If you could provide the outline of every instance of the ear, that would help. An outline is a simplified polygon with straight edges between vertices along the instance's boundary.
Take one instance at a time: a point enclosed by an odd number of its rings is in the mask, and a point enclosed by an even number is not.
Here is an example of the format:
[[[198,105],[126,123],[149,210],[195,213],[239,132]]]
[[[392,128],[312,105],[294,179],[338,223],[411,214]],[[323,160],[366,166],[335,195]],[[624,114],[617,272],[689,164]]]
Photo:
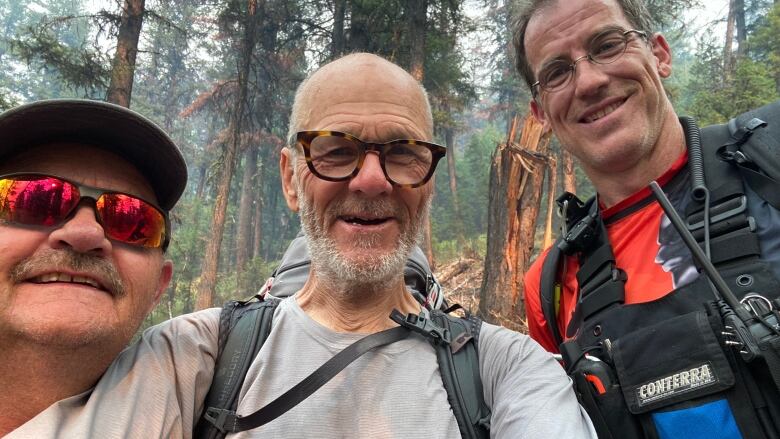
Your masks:
[[[548,124],[545,113],[541,106],[536,99],[532,98],[529,103],[529,108],[534,117],[539,123],[543,124],[544,128],[546,129],[548,128]]]
[[[165,260],[162,266],[159,278],[158,283],[153,300],[148,310],[147,309],[147,314],[151,313],[152,311],[157,305],[161,299],[162,295],[168,287],[172,278],[173,268],[172,260]]]
[[[294,158],[290,150],[286,147],[281,150],[279,166],[280,170],[281,182],[284,196],[288,206],[294,213],[299,211],[297,188],[293,180],[295,178],[293,170],[294,162]]]
[[[652,36],[651,45],[652,43],[652,51],[656,59],[656,67],[660,77],[665,78],[670,76],[672,72],[672,53],[669,45],[663,34],[657,33]]]

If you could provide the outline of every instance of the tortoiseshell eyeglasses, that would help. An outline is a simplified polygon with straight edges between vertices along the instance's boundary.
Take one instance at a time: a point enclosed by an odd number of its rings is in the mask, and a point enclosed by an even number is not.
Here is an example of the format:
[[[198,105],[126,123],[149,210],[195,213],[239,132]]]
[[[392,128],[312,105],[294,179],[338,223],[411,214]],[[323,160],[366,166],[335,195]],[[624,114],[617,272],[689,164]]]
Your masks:
[[[409,139],[394,140],[386,143],[371,143],[365,142],[352,135],[335,131],[301,131],[296,134],[296,141],[301,144],[309,170],[320,179],[331,181],[345,181],[357,175],[364,162],[366,153],[372,151],[378,153],[381,167],[387,180],[395,186],[414,188],[424,185],[431,177],[439,160],[446,155],[446,147],[424,141]]]

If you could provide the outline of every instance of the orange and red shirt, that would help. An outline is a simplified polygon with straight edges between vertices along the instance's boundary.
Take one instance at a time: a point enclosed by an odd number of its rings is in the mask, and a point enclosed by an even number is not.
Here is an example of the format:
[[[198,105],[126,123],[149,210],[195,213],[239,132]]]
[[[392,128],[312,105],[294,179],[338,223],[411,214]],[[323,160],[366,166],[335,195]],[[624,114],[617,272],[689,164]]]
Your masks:
[[[698,275],[689,252],[670,224],[659,204],[654,199],[649,188],[645,188],[619,203],[607,209],[602,209],[602,215],[615,258],[616,265],[626,272],[625,299],[627,304],[649,302],[662,297],[676,288],[695,279]],[[558,348],[549,330],[541,308],[539,287],[542,264],[548,253],[548,248],[537,259],[525,276],[525,300],[530,336],[550,352],[557,352]],[[576,275],[579,265],[576,257],[566,257],[559,278],[562,290],[559,304],[558,325],[561,334],[565,334],[578,298],[578,289]],[[690,199],[690,186],[687,168],[687,154],[683,154],[668,171],[657,180],[679,212],[684,212],[683,208]]]

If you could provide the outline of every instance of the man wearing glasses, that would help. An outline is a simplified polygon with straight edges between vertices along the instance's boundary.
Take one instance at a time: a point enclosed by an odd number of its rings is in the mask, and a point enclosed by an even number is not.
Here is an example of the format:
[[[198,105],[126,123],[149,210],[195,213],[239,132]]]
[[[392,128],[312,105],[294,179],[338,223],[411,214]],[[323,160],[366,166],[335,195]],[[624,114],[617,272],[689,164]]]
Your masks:
[[[652,31],[651,19],[643,0],[533,0],[513,27],[518,69],[532,91],[531,110],[537,119],[553,130],[563,147],[575,156],[599,195],[584,206],[572,196],[559,198],[566,224],[560,244],[542,254],[525,277],[525,293],[530,335],[551,352],[560,352],[600,436],[627,438],[741,438],[778,437],[778,393],[763,362],[739,363],[739,343],[728,337],[733,328],[722,326],[719,312],[702,305],[715,299],[704,276],[699,276],[690,251],[684,245],[647,186],[655,179],[662,187],[679,213],[694,212],[688,148],[697,141],[698,126],[676,114],[661,82],[672,74],[672,54],[665,37]],[[737,279],[729,285],[777,295],[780,263],[776,249],[780,214],[735,177],[743,207],[744,229],[734,216],[727,228],[712,226],[713,243],[730,241],[712,252],[718,270]],[[718,193],[728,183],[711,177],[706,181],[713,193],[713,206],[719,206]],[[707,243],[709,232],[690,226]],[[726,212],[712,206],[713,215]],[[744,217],[745,203],[751,218]]]
[[[186,185],[186,165],[176,146],[156,125],[130,110],[107,103],[81,100],[52,100],[24,105],[0,114],[0,368],[0,437],[20,427],[60,399],[73,409],[83,406],[92,388],[156,304],[170,281],[172,268],[164,253],[170,239],[169,213]],[[42,417],[57,417],[55,410]]]
[[[264,347],[248,375],[237,412],[246,415],[266,405],[342,349],[364,336],[397,326],[388,316],[395,310],[417,316],[422,307],[404,286],[403,267],[414,245],[419,242],[430,207],[435,165],[446,154],[446,148],[429,142],[433,134],[431,110],[424,89],[405,71],[384,59],[368,54],[353,54],[323,67],[299,86],[290,121],[290,145],[282,151],[280,166],[284,193],[289,207],[300,214],[302,228],[308,242],[312,263],[309,279],[296,295],[280,304],[267,353]],[[460,433],[442,384],[435,354],[429,342],[416,335],[366,354],[343,371],[338,385],[329,383],[278,419],[250,432],[259,436],[280,437],[290,432],[306,437],[410,437],[424,430],[427,437],[458,438]],[[556,434],[565,437],[590,437],[590,427],[551,360],[524,336],[496,326],[483,323],[478,344],[481,375],[486,405],[491,409],[490,430],[493,437],[537,437]],[[565,421],[557,424],[536,411],[545,406],[555,407]],[[316,418],[319,426],[316,433],[309,422]],[[527,381],[528,376],[540,377],[540,381]],[[301,359],[300,351],[311,353]]]
[[[428,339],[416,332],[405,331],[389,317],[394,310],[418,316],[423,306],[404,287],[403,265],[419,237],[430,206],[435,165],[446,149],[430,142],[433,130],[431,112],[425,91],[408,73],[384,59],[368,54],[353,54],[321,67],[298,88],[290,121],[290,144],[281,151],[280,168],[284,195],[290,208],[299,213],[303,230],[309,242],[311,269],[307,282],[297,294],[278,303],[268,337],[247,371],[237,402],[237,413],[246,420],[355,343],[385,333],[404,333],[404,338],[369,350],[337,373],[334,378],[273,420],[256,428],[241,429],[230,437],[363,438],[412,437],[446,438],[459,437],[461,433],[442,381],[436,350]],[[191,437],[211,381],[218,344],[219,310],[213,309],[174,319],[147,331],[138,343],[123,353],[96,388],[96,396],[76,415],[64,403],[55,406],[69,422],[42,424],[28,432],[45,436],[54,430],[72,435],[103,437]],[[500,438],[595,438],[590,422],[575,399],[568,379],[555,361],[527,336],[484,323],[479,334],[479,364],[472,369],[481,375],[484,402],[491,408],[490,436]]]

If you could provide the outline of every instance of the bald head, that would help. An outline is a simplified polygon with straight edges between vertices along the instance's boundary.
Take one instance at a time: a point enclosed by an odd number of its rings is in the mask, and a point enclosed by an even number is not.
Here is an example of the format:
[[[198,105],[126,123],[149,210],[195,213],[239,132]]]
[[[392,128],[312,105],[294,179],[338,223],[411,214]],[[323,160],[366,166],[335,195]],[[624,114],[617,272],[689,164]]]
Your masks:
[[[291,115],[288,139],[293,139],[297,131],[332,129],[327,127],[329,110],[335,105],[348,103],[369,106],[376,104],[387,104],[396,107],[396,111],[391,111],[386,120],[378,123],[387,125],[395,122],[404,123],[399,117],[422,122],[422,132],[416,137],[420,140],[432,140],[433,128],[432,116],[427,94],[421,84],[402,68],[376,55],[365,53],[354,53],[322,66],[301,83],[296,92]],[[366,134],[352,131],[349,133],[360,137]],[[363,130],[371,131],[371,127],[363,126]],[[381,117],[379,110],[376,116]]]

